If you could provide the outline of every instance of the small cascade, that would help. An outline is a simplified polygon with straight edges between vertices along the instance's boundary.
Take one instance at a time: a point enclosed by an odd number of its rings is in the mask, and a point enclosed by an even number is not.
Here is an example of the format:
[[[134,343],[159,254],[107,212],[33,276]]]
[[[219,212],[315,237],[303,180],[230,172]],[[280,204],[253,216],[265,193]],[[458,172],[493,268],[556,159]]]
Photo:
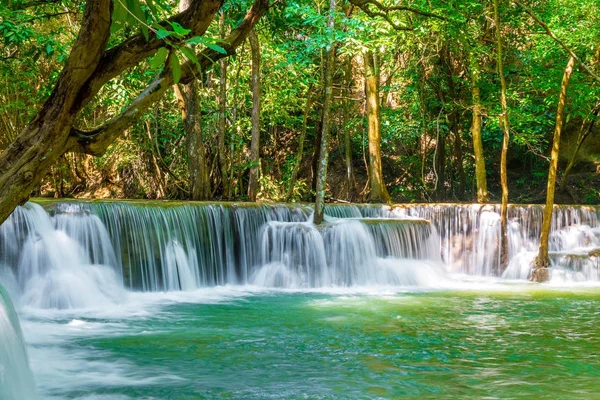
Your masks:
[[[36,392],[34,379],[30,369],[29,363],[19,322],[16,314],[7,293],[0,284],[0,399],[5,400],[34,400],[38,399]]]
[[[120,272],[114,263],[116,258],[106,231],[102,223],[94,216],[54,219],[39,205],[27,202],[26,206],[18,208],[8,221],[0,227],[0,242],[15,241],[21,245],[18,251],[8,251],[0,254],[0,265],[4,265],[3,269],[9,269],[2,274],[16,276],[21,302],[26,305],[39,308],[82,308],[117,302],[124,294],[121,283]],[[103,265],[92,260],[113,263],[112,265]],[[19,234],[16,238],[8,236],[15,233]],[[61,225],[63,230],[56,227]]]
[[[263,232],[263,243],[262,247],[263,267],[258,270],[253,278],[253,284],[264,286],[287,287],[319,287],[334,286],[343,287],[373,285],[427,285],[438,280],[425,281],[422,276],[437,277],[442,273],[431,264],[420,263],[414,260],[425,260],[432,255],[433,261],[440,260],[432,250],[437,241],[434,227],[427,221],[412,222],[391,220],[379,222],[367,219],[354,219],[328,218],[327,223],[317,228],[309,222],[303,223],[269,222]]]
[[[325,247],[322,235],[312,223],[285,222],[273,221],[267,223],[262,233],[261,260],[262,267],[252,276],[252,283],[260,286],[283,287],[319,287],[329,284],[329,275],[327,265]]]
[[[252,269],[261,262],[259,253],[262,226],[269,221],[306,221],[307,213],[306,209],[277,205],[245,205],[208,203],[176,205],[163,207],[154,205],[137,205],[122,203],[102,203],[79,203],[81,207],[98,216],[106,226],[117,254],[118,263],[122,268],[126,284],[129,288],[140,288],[146,291],[171,290],[174,286],[171,274],[175,271],[180,275],[183,269],[194,271],[192,283],[179,283],[187,288],[217,285],[247,283]],[[176,244],[178,257],[174,257],[173,244]],[[182,262],[188,259],[187,266]]]
[[[166,245],[165,254],[165,288],[167,291],[182,290],[192,290],[200,287],[201,282],[195,249],[191,248],[188,255],[179,242],[173,240]]]
[[[412,204],[393,207],[378,205],[329,205],[325,212],[332,216],[342,216],[353,218],[360,214],[364,218],[380,218],[400,219],[410,217],[421,218],[432,221],[439,234],[441,245],[441,258],[449,271],[472,275],[484,276],[498,275],[500,267],[500,205],[463,204]],[[596,258],[587,256],[573,263],[576,257],[568,254],[579,252],[582,248],[590,251],[597,247],[600,233],[599,208],[589,206],[569,206],[555,205],[551,227],[550,247],[557,255],[551,257],[557,275],[563,269],[577,268],[579,272],[578,279],[598,281],[598,271],[595,267]],[[532,265],[523,265],[538,250],[543,212],[543,205],[511,205],[508,210],[509,268],[508,274],[515,279],[525,279],[529,274]],[[577,263],[586,265],[578,268]],[[558,253],[562,254],[564,258],[559,258]]]

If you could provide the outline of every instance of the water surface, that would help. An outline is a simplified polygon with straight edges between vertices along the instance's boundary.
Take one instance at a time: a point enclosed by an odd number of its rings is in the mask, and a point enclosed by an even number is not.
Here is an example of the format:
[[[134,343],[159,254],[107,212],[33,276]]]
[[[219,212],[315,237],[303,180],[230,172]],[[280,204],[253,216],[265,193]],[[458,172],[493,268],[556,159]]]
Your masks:
[[[384,288],[322,292],[267,291],[244,287],[221,287],[186,293],[129,294],[126,304],[113,309],[54,311],[24,310],[24,333],[30,344],[31,363],[43,398],[70,399],[218,399],[314,398],[331,399],[374,398],[572,398],[591,399],[600,394],[600,289],[592,287],[556,288],[535,285],[471,282],[450,290],[408,291]]]

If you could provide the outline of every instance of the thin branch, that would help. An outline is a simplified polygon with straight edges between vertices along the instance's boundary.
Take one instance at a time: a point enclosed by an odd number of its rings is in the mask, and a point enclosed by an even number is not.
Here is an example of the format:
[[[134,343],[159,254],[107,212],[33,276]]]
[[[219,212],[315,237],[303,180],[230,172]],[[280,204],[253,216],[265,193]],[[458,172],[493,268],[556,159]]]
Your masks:
[[[549,36],[565,50],[570,56],[574,58],[583,69],[594,79],[600,83],[600,77],[594,73],[594,71],[577,56],[568,46],[551,31],[547,24],[534,14],[532,10],[524,5],[518,0],[513,0],[514,4],[520,7],[537,23],[542,27],[548,36]]]
[[[55,17],[69,14],[73,14],[74,15],[78,13],[75,11],[68,10],[66,11],[41,15],[30,18],[23,21],[21,22],[26,23],[33,22],[42,19],[47,19]]]
[[[397,25],[390,17],[390,12],[399,11],[407,11],[414,14],[430,18],[435,18],[444,21],[451,21],[448,18],[440,15],[415,8],[407,6],[386,6],[376,0],[349,0],[352,4],[358,7],[369,16],[372,18],[379,17],[383,18],[393,29],[400,31],[410,31],[415,29],[412,27],[405,27]],[[368,7],[372,5],[379,11],[373,11]]]

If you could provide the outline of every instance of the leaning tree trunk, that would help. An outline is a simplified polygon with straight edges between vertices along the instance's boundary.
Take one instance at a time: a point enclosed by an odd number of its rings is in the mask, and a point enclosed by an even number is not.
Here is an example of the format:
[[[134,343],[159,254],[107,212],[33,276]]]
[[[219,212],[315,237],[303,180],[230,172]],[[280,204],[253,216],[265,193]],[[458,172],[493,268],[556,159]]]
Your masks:
[[[370,186],[371,190],[369,199],[373,202],[381,202],[390,203],[390,197],[385,185],[383,177],[380,144],[381,140],[380,129],[379,83],[379,67],[375,62],[375,55],[370,50],[364,54],[365,82],[366,110],[368,125],[369,161],[369,169],[368,167]]]
[[[508,263],[508,223],[507,219],[508,211],[508,194],[507,163],[507,157],[509,141],[509,122],[506,89],[506,83],[504,75],[502,49],[502,45],[501,30],[498,9],[498,0],[494,0],[494,18],[496,30],[496,38],[497,50],[496,54],[498,67],[498,72],[501,84],[501,99],[502,113],[499,119],[500,125],[503,131],[503,137],[501,157],[501,169],[500,173],[501,177],[502,199],[501,208],[501,229],[500,260],[500,272],[505,269]]]
[[[104,154],[109,146],[133,124],[141,119],[146,110],[163,96],[174,85],[173,75],[167,67],[143,90],[133,102],[125,107],[120,114],[93,130],[85,131],[76,127],[74,123],[81,109],[93,100],[105,84],[121,73],[134,67],[144,60],[154,55],[166,43],[151,32],[147,40],[141,33],[130,36],[122,42],[105,51],[109,39],[112,5],[112,0],[88,0],[80,26],[80,31],[51,94],[34,118],[23,130],[12,144],[0,154],[0,223],[4,222],[18,205],[24,203],[53,164],[66,152],[75,152],[98,156]],[[186,84],[192,81],[200,71],[211,67],[214,62],[234,53],[256,23],[269,7],[269,0],[256,0],[242,21],[223,43],[224,53],[205,48],[198,57],[199,66],[191,62],[185,63],[181,69],[180,83]],[[189,9],[170,18],[191,30],[190,36],[204,34],[222,4],[222,0],[206,0],[191,3]]]
[[[331,121],[331,106],[333,98],[333,74],[335,66],[335,57],[336,49],[334,43],[334,30],[335,20],[336,0],[330,0],[328,23],[328,27],[331,35],[325,66],[324,77],[324,90],[325,94],[323,104],[323,114],[321,132],[319,158],[317,169],[317,177],[315,195],[316,197],[315,201],[314,224],[321,224],[323,220],[324,216],[326,182],[328,159],[328,140]]]
[[[481,133],[482,115],[482,108],[480,95],[479,78],[479,71],[474,63],[471,71],[472,87],[472,99],[473,105],[471,130],[474,150],[476,176],[477,198],[478,203],[485,203],[489,201],[489,194],[487,188],[487,181],[485,163]]]
[[[64,154],[69,138],[69,134],[77,113],[79,92],[93,74],[102,58],[103,52],[109,39],[112,8],[111,0],[88,1],[84,13],[78,38],[75,42],[68,60],[61,73],[52,93],[35,117],[23,130],[20,134],[0,155],[0,224],[10,215],[17,205],[24,203],[30,196],[31,192],[59,158]]]
[[[534,268],[531,279],[533,281],[542,282],[549,280],[548,267],[550,263],[548,252],[548,245],[552,219],[559,152],[561,131],[564,121],[564,110],[566,101],[567,91],[575,62],[575,58],[571,57],[569,60],[563,76],[557,110],[556,123],[553,140],[547,186],[547,194],[542,225],[539,252],[534,262]]]
[[[249,36],[249,40],[251,49],[252,67],[251,80],[252,78],[252,114],[251,118],[252,124],[251,151],[251,164],[249,177],[248,196],[250,201],[256,201],[258,189],[259,162],[260,140],[260,99],[261,95],[260,78],[260,50],[258,36],[254,29]]]
[[[585,140],[589,137],[592,132],[597,118],[600,111],[600,102],[592,112],[591,119],[585,131],[582,126],[582,128],[579,134],[576,147],[572,155],[561,180],[560,187],[561,192],[566,192],[566,185],[571,171],[574,166],[579,152]]]

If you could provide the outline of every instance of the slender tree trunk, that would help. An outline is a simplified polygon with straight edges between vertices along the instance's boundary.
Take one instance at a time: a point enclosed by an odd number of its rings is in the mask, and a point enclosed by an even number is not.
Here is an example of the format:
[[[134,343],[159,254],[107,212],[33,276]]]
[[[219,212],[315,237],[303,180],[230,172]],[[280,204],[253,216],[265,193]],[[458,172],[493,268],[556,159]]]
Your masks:
[[[163,175],[158,162],[154,149],[151,126],[149,121],[147,120],[145,121],[146,131],[148,137],[151,149],[152,149],[151,154],[153,166],[155,170],[157,183],[156,198],[162,199],[165,198],[166,191],[165,190],[165,185],[163,181]]]
[[[288,190],[285,199],[286,202],[288,202],[292,196],[295,184],[301,164],[303,156],[305,139],[307,128],[309,114],[312,106],[312,86],[308,89],[304,112],[302,126],[300,134],[298,141],[298,148],[296,154],[294,166],[291,177],[290,178]]]
[[[208,172],[208,168],[206,164],[206,150],[203,141],[203,135],[201,123],[201,111],[199,95],[199,86],[198,79],[194,79],[189,83],[183,86],[181,91],[178,85],[174,85],[175,94],[178,101],[184,124],[184,128],[186,135],[189,178],[189,196],[191,200],[209,200],[211,193]],[[190,0],[180,0],[179,7],[179,11],[185,11],[190,5]]]
[[[477,199],[478,203],[487,203],[489,200],[489,194],[487,188],[487,180],[485,164],[485,158],[483,148],[481,133],[482,117],[482,108],[480,95],[479,78],[479,71],[477,66],[474,61],[471,69],[472,91],[473,110],[471,131],[472,135],[475,160],[477,195]]]
[[[368,168],[371,192],[370,199],[373,202],[379,202],[390,203],[390,197],[385,185],[383,177],[380,144],[381,140],[380,131],[380,114],[379,91],[379,67],[376,63],[375,56],[370,50],[364,54],[365,82],[366,110],[368,126],[369,158],[369,168]]]
[[[503,131],[503,137],[501,157],[501,169],[500,173],[501,177],[502,196],[501,213],[501,244],[500,249],[501,253],[500,258],[501,259],[500,272],[505,269],[508,263],[508,223],[507,219],[508,211],[508,190],[507,167],[507,157],[509,141],[509,121],[506,90],[506,83],[504,75],[502,47],[501,29],[498,10],[498,0],[494,0],[494,18],[496,30],[497,53],[496,51],[498,69],[501,85],[501,96],[502,114],[500,117],[500,125]]]
[[[211,192],[209,176],[209,170],[207,163],[206,149],[203,140],[203,133],[201,123],[201,114],[200,101],[198,91],[198,81],[194,80],[184,86],[182,91],[177,84],[173,86],[176,94],[184,123],[184,128],[186,135],[189,178],[189,195],[190,199],[199,201],[211,199]]]
[[[258,189],[259,160],[260,142],[260,99],[261,95],[260,78],[260,50],[258,36],[254,30],[249,34],[249,40],[251,49],[252,65],[252,98],[253,102],[252,109],[252,127],[251,150],[251,164],[249,177],[248,196],[250,201],[256,201]]]
[[[593,110],[590,122],[585,130],[582,128],[579,134],[577,144],[575,149],[566,168],[560,183],[560,191],[565,193],[566,189],[566,185],[571,171],[575,163],[578,154],[584,142],[589,136],[592,132],[597,118],[600,111],[600,103]]]
[[[344,147],[347,187],[347,200],[351,202],[354,197],[354,193],[356,184],[355,182],[352,163],[352,154],[351,131],[347,126],[347,116],[348,112],[347,107],[347,101],[343,100],[343,105],[342,110],[342,128],[344,140]],[[352,93],[352,57],[347,57],[346,63],[345,76],[346,86],[345,84],[346,92],[342,91],[342,96]]]
[[[454,192],[460,201],[463,199],[466,185],[466,177],[463,163],[462,140],[460,133],[460,126],[459,115],[457,107],[454,103],[458,101],[456,89],[454,82],[454,73],[453,62],[451,54],[446,46],[443,51],[443,62],[446,72],[446,79],[448,87],[448,91],[451,101],[451,109],[448,115],[449,123],[450,123],[449,130],[452,134],[454,139],[454,157],[455,167],[458,173],[459,179],[458,190]]]
[[[219,86],[218,107],[219,105],[218,122],[217,129],[219,170],[221,178],[222,193],[223,197],[227,197],[229,192],[228,172],[227,163],[228,158],[226,152],[226,146],[225,139],[227,127],[226,115],[227,91],[227,76],[228,60],[224,58],[220,60]],[[221,11],[219,23],[221,35],[223,39],[225,36],[225,24],[224,11]]]
[[[324,217],[325,199],[326,183],[328,159],[328,140],[331,121],[330,122],[331,107],[333,96],[333,74],[335,66],[335,56],[336,50],[334,42],[335,13],[336,9],[336,0],[329,0],[329,6],[328,26],[330,34],[329,48],[327,52],[327,57],[325,65],[324,80],[324,88],[325,94],[323,104],[323,118],[318,167],[317,174],[314,222],[317,225],[322,223]]]
[[[439,131],[439,126],[438,128],[434,158],[434,166],[436,178],[435,193],[436,193],[435,197],[437,201],[445,200],[445,134]]]
[[[575,58],[571,57],[569,60],[563,76],[557,110],[556,126],[555,126],[547,186],[547,194],[541,232],[539,252],[535,260],[531,280],[539,282],[547,281],[549,278],[548,268],[550,261],[548,254],[548,245],[552,219],[557,171],[559,154],[561,132],[564,121],[564,111],[569,83],[575,63]]]

